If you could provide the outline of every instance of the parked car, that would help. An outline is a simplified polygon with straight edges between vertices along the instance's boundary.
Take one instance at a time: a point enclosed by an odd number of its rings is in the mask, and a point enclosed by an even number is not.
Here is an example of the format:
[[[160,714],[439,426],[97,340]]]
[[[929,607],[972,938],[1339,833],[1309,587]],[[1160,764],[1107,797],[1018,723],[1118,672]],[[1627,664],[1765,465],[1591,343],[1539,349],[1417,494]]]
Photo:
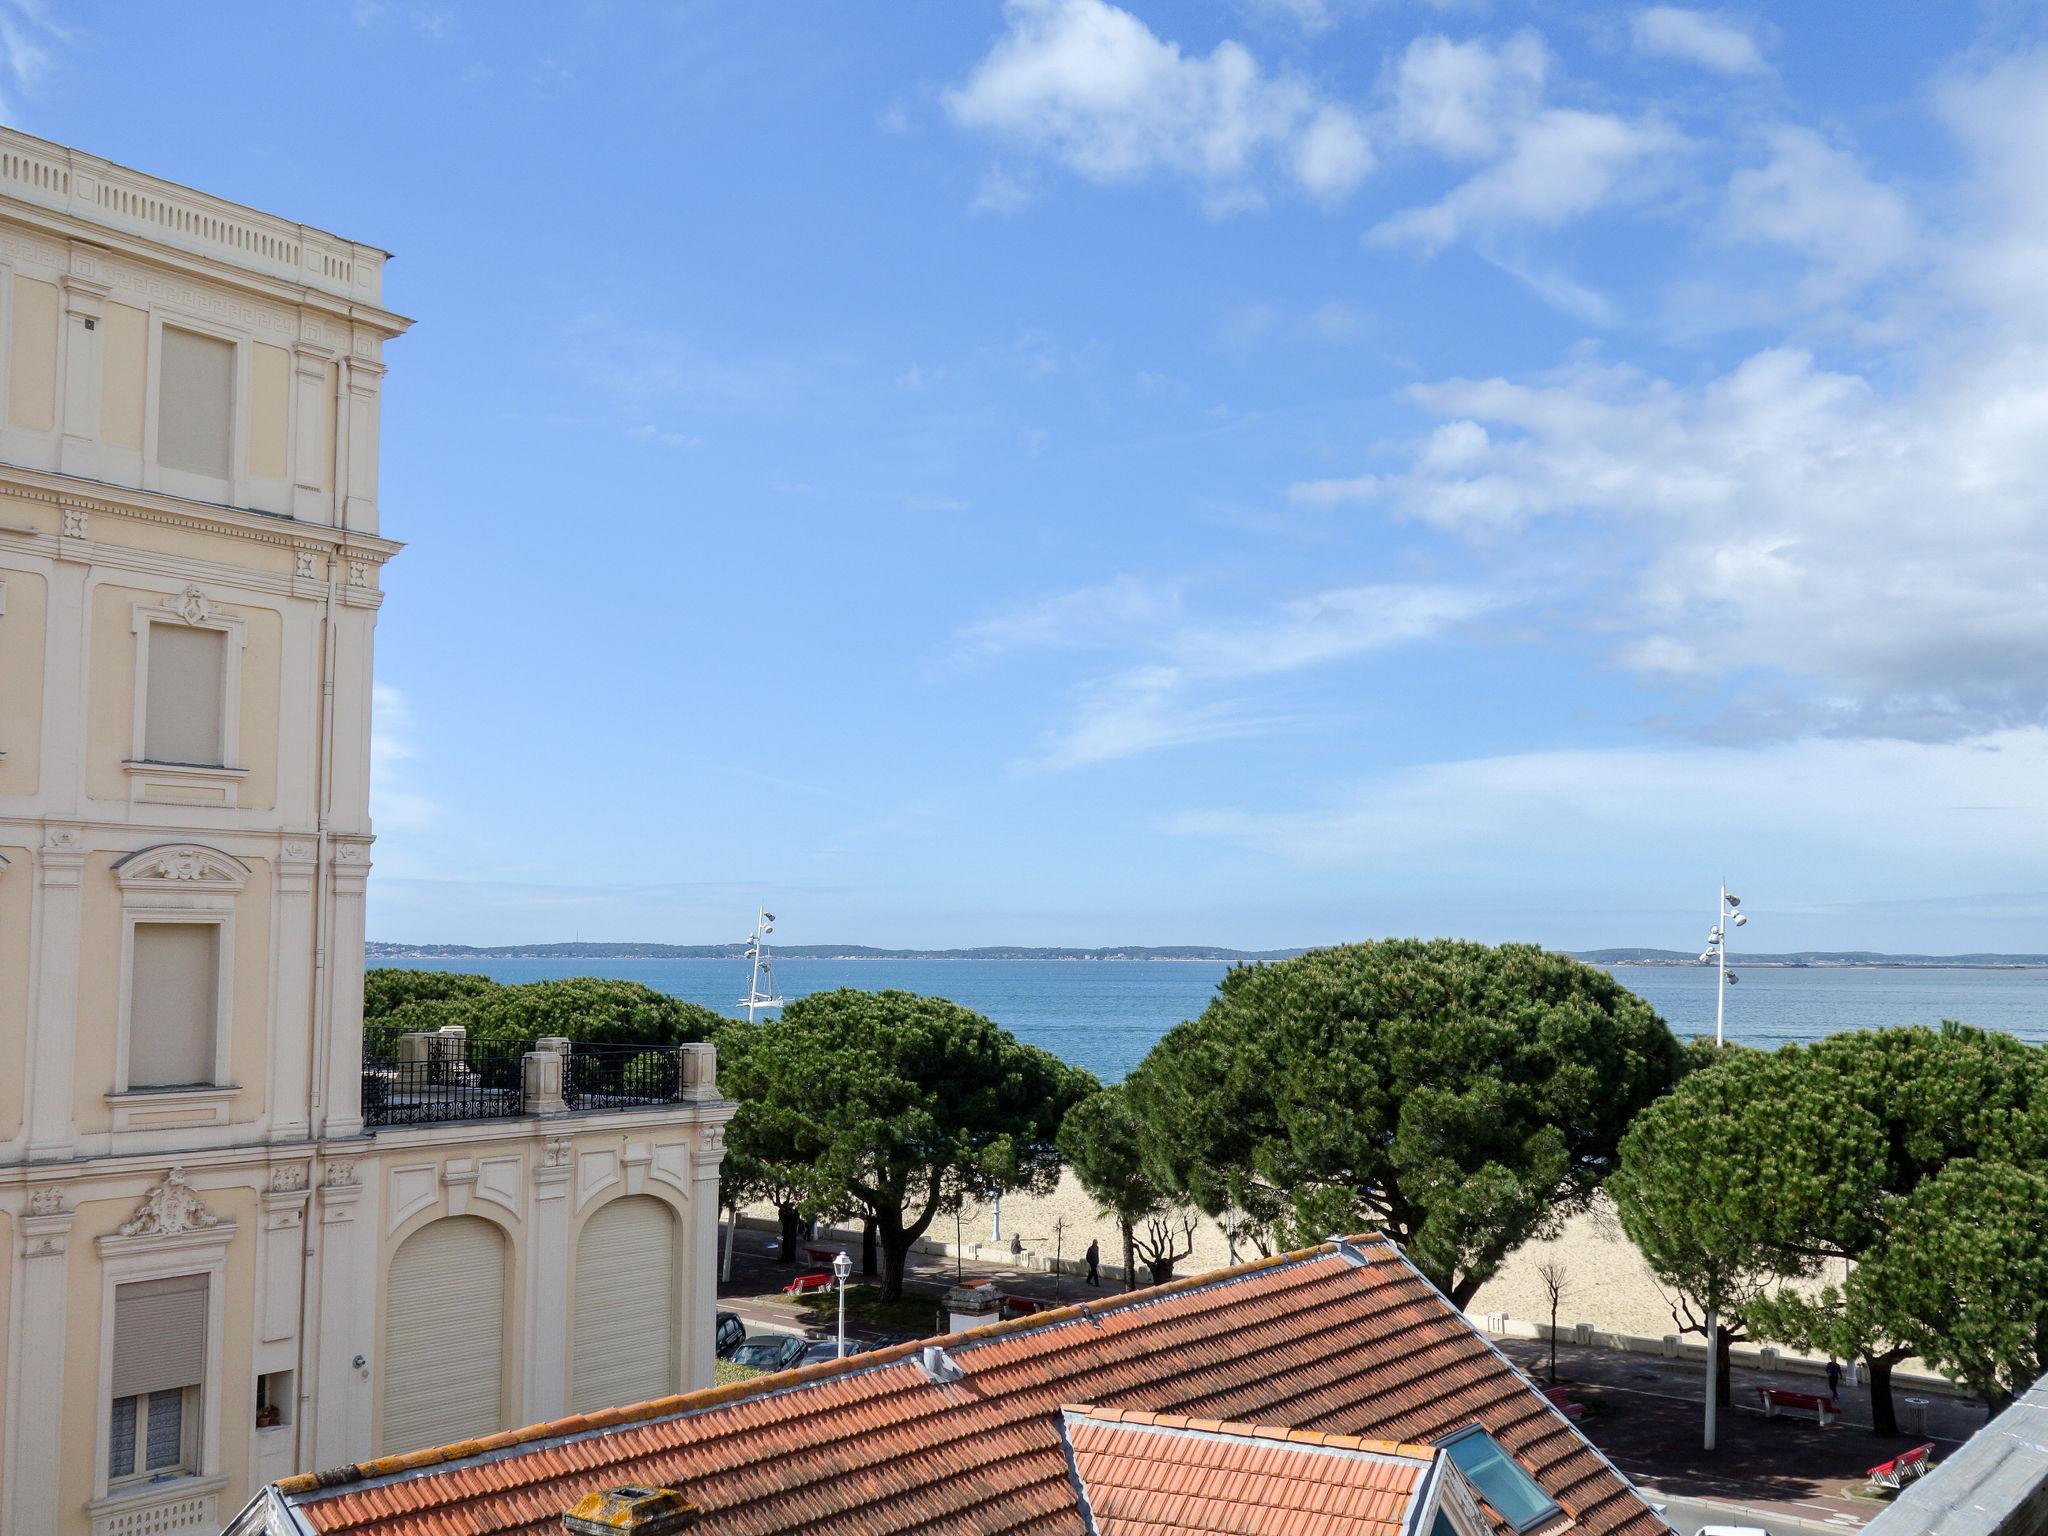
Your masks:
[[[796,1365],[805,1366],[839,1359],[837,1339],[812,1341],[797,1360]],[[849,1339],[846,1345],[847,1358],[862,1352],[862,1345]]]
[[[1769,1532],[1759,1527],[1724,1525],[1709,1525],[1700,1527],[1697,1536],[1770,1536]]]
[[[716,1314],[715,1343],[715,1357],[722,1359],[729,1358],[748,1338],[744,1323],[736,1314],[721,1311]]]
[[[798,1335],[765,1333],[751,1336],[738,1346],[729,1357],[732,1363],[765,1373],[792,1369],[809,1346],[809,1341]]]

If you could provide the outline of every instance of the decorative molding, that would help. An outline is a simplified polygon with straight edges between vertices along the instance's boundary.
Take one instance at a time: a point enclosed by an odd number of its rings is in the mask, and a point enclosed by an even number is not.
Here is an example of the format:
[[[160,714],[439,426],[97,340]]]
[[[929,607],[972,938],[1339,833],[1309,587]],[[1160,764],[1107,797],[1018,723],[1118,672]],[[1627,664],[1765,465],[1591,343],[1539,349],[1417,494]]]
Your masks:
[[[82,539],[89,538],[89,520],[87,510],[66,505],[62,510],[62,532],[64,537]]]
[[[315,848],[311,842],[297,839],[286,839],[281,846],[281,858],[290,861],[309,861],[315,857]]]
[[[308,1165],[304,1163],[290,1163],[273,1168],[269,1183],[270,1191],[276,1193],[304,1192],[308,1186]]]
[[[83,829],[77,826],[46,826],[42,849],[44,854],[83,854]]]
[[[355,588],[366,588],[370,586],[369,575],[370,565],[368,561],[351,559],[348,564],[348,584]]]
[[[552,1168],[565,1167],[569,1164],[572,1145],[571,1139],[566,1136],[550,1136],[545,1138],[541,1166]]]
[[[124,890],[158,889],[168,885],[227,892],[241,892],[251,872],[238,859],[200,844],[174,843],[144,849],[119,861],[115,866],[116,879]]]
[[[323,1188],[354,1187],[358,1184],[355,1175],[355,1160],[351,1158],[328,1159],[324,1164],[322,1182]]]
[[[211,603],[196,583],[188,583],[181,593],[167,596],[162,600],[161,607],[179,616],[187,625],[203,625],[224,611]]]
[[[318,558],[315,552],[308,550],[300,550],[295,553],[295,575],[301,579],[316,579],[318,572]]]
[[[369,846],[367,840],[343,840],[337,839],[334,843],[334,861],[339,864],[362,864],[368,862]]]
[[[209,1210],[187,1183],[181,1167],[172,1167],[144,1199],[130,1218],[116,1229],[116,1235],[122,1237],[165,1237],[218,1227],[222,1220]]]
[[[28,1203],[28,1214],[35,1216],[47,1216],[65,1214],[62,1187],[50,1186],[31,1191]]]

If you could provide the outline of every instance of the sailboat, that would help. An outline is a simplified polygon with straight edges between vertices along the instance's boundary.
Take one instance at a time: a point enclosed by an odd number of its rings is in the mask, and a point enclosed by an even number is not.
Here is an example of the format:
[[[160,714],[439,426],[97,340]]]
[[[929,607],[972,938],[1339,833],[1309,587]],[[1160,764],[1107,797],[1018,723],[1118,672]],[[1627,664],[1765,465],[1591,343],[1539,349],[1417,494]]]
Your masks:
[[[757,923],[746,944],[744,955],[753,963],[747,995],[737,1000],[736,1006],[745,1010],[749,1023],[755,1022],[757,1012],[764,1009],[781,1008],[785,1000],[775,993],[772,962],[767,936],[772,933],[775,916],[761,907],[757,909]]]

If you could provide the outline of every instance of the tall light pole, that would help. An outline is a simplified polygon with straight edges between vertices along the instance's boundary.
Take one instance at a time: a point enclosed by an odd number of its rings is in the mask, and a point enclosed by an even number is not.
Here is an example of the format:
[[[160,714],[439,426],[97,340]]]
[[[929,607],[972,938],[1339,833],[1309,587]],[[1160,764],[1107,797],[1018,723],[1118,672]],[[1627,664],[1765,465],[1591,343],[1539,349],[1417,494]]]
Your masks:
[[[842,1250],[835,1254],[832,1264],[832,1271],[838,1288],[838,1322],[836,1359],[843,1360],[846,1356],[846,1288],[852,1269],[852,1261],[847,1253]]]
[[[1726,989],[1737,983],[1738,976],[1727,969],[1727,928],[1746,926],[1747,916],[1740,911],[1740,898],[1727,890],[1725,878],[1721,881],[1715,921],[1700,958],[1703,963],[1711,959],[1717,963],[1716,1046],[1725,1046],[1724,1029]],[[1703,1449],[1710,1452],[1716,1449],[1717,1433],[1719,1371],[1719,1330],[1718,1308],[1710,1304],[1706,1313],[1706,1368]]]
[[[1740,898],[1727,890],[1724,880],[1721,884],[1714,925],[1708,936],[1706,949],[1700,955],[1701,962],[1717,962],[1718,973],[1716,1017],[1716,1047],[1724,1045],[1724,1023],[1726,988],[1737,983],[1738,977],[1727,969],[1727,926],[1746,926],[1748,916],[1740,911]]]

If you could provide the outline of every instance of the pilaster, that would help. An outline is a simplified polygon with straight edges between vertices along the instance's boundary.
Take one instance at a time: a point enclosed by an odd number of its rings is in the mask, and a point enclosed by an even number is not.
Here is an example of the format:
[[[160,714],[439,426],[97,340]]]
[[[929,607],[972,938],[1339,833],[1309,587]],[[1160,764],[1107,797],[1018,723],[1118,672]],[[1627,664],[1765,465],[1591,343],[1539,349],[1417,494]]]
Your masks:
[[[569,1412],[567,1380],[568,1279],[572,1260],[570,1248],[572,1149],[568,1136],[548,1136],[540,1143],[540,1155],[533,1172],[529,1208],[527,1258],[524,1421],[541,1423]]]
[[[301,1326],[311,1337],[309,1380],[298,1383],[300,1431],[296,1465],[322,1467],[368,1459],[372,1452],[371,1425],[374,1373],[385,1367],[375,1356],[381,1345],[375,1308],[378,1288],[375,1196],[358,1176],[358,1163],[351,1157],[324,1159],[315,1203],[316,1227],[307,1237],[313,1252],[314,1283]]]
[[[81,945],[82,868],[86,857],[83,829],[74,825],[46,824],[37,862],[31,914],[33,982],[29,1036],[28,1153],[29,1161],[62,1161],[73,1156],[75,1133],[73,1089]]]
[[[63,1461],[64,1344],[68,1309],[68,1236],[77,1213],[63,1208],[62,1189],[37,1189],[29,1198],[28,1213],[19,1219],[14,1254],[10,1327],[11,1393],[8,1405],[4,1489],[0,1494],[0,1529],[7,1536],[37,1536],[49,1530],[59,1502],[58,1472]]]
[[[386,370],[382,364],[362,356],[351,357],[348,369],[347,410],[347,480],[342,527],[374,534],[378,527],[379,418],[381,381]]]
[[[310,1135],[313,1007],[311,967],[304,961],[314,950],[313,896],[316,874],[313,834],[286,834],[273,865],[271,1013],[265,1102],[269,1109],[269,1139],[274,1142],[301,1142]]]
[[[688,1290],[689,1295],[684,1334],[683,1388],[686,1392],[712,1386],[715,1373],[715,1327],[706,1326],[716,1313],[719,1198],[719,1169],[725,1152],[725,1120],[730,1118],[730,1109],[716,1123],[700,1124],[692,1157],[693,1187],[691,1193]]]
[[[365,889],[370,867],[367,839],[332,839],[327,891],[331,906],[328,961],[324,983],[327,990],[326,1061],[315,1066],[324,1073],[322,1121],[313,1128],[321,1139],[348,1138],[362,1133],[361,1088],[363,986],[365,922]]]
[[[58,426],[61,434],[59,468],[66,473],[98,478],[102,372],[102,327],[108,284],[75,272],[60,279],[64,308],[60,366],[62,385]]]
[[[336,521],[330,481],[334,471],[334,456],[329,437],[338,407],[334,392],[330,390],[328,370],[335,362],[335,353],[328,347],[302,340],[293,346],[293,377],[290,417],[294,515],[305,520],[324,523]]]

